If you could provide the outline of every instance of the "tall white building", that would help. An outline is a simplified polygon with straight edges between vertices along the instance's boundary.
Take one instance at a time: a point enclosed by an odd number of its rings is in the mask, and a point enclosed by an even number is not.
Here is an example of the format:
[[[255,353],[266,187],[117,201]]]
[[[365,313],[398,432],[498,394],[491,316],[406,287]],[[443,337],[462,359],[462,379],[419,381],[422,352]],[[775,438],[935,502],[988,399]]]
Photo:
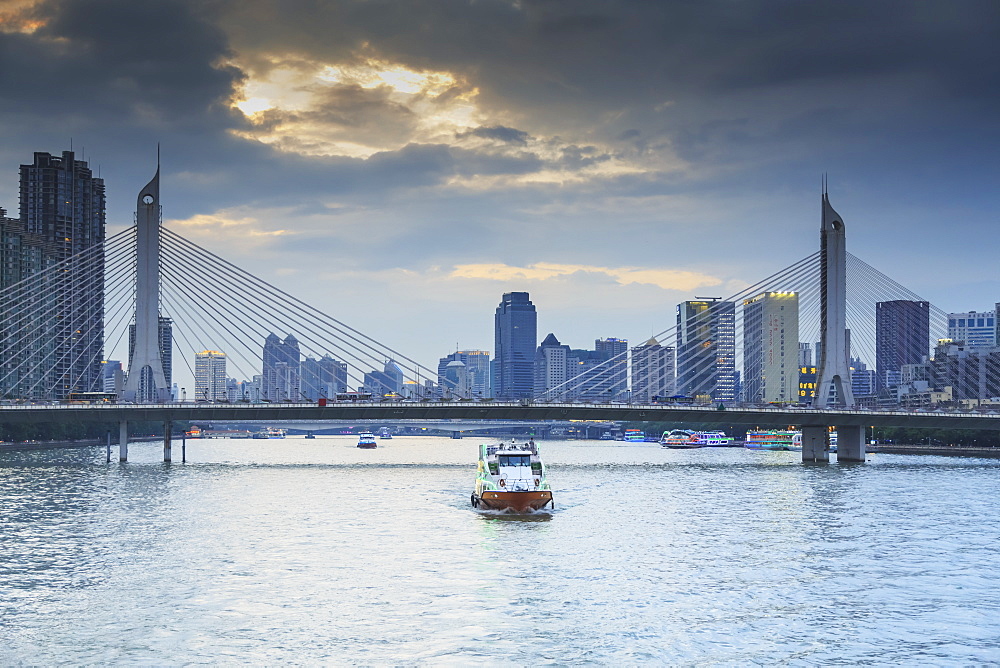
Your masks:
[[[744,400],[752,403],[799,402],[799,387],[798,294],[794,292],[766,292],[743,301],[744,353],[744,371],[743,378]]]
[[[969,347],[991,347],[997,345],[997,314],[994,310],[985,312],[948,313],[948,338],[955,342],[962,341]]]
[[[195,354],[195,401],[219,401],[228,399],[226,364],[226,355],[222,352],[211,350],[206,350]]]

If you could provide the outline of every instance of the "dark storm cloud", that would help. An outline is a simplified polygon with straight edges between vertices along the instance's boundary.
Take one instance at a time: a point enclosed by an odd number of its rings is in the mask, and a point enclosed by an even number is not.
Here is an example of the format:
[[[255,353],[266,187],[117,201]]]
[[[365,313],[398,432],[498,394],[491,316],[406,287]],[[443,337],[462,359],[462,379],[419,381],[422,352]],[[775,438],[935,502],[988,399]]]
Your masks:
[[[7,112],[31,113],[41,119],[89,115],[95,126],[121,122],[170,126],[206,122],[212,115],[221,115],[215,124],[227,123],[228,112],[218,105],[228,97],[242,73],[221,63],[229,54],[224,34],[193,11],[187,2],[135,2],[128,0],[55,0],[37,5],[32,12],[44,24],[33,34],[0,33],[3,64],[0,74],[0,86],[13,94],[3,96],[2,108]]]

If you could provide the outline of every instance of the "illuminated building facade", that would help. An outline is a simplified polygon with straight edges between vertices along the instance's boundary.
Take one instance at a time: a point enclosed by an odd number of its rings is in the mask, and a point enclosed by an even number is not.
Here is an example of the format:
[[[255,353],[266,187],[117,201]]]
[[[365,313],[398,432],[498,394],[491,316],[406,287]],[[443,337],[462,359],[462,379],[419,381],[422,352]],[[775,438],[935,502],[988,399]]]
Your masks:
[[[226,357],[225,353],[212,350],[206,350],[195,354],[195,400],[212,402],[228,400]]]
[[[744,401],[752,403],[777,403],[799,402],[799,387],[798,294],[794,292],[766,292],[743,301],[743,383]]]
[[[735,302],[716,299],[683,302],[677,306],[677,392],[691,397],[708,396],[714,401],[731,402],[736,400],[737,376],[735,365]]]

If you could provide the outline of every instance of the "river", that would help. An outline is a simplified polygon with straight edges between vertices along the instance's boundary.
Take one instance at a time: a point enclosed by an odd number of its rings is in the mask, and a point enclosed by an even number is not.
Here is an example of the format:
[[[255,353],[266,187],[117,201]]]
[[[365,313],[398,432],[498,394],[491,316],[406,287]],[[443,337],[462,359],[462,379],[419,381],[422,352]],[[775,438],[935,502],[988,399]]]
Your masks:
[[[173,464],[163,464],[160,444],[132,444],[128,464],[105,463],[105,448],[0,453],[0,663],[7,665],[325,664],[330,665],[600,665],[891,664],[962,665],[1000,662],[1000,460],[871,454],[866,464],[801,465],[798,453],[747,451],[739,448],[663,449],[655,444],[591,441],[540,441],[555,496],[555,511],[522,518],[474,511],[469,504],[479,438],[400,437],[380,441],[377,450],[359,450],[350,436],[308,439],[188,441],[186,464],[176,444]]]

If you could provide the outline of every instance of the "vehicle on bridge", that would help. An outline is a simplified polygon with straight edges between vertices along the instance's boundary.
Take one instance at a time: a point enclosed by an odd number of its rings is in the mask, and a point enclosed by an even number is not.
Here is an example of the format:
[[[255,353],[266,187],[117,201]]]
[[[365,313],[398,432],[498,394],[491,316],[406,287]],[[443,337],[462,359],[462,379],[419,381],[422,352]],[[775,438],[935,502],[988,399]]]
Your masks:
[[[118,397],[117,393],[95,392],[74,392],[68,394],[67,399],[65,403],[70,404],[116,404]]]
[[[475,490],[471,497],[472,507],[524,513],[543,509],[547,505],[554,504],[551,488],[547,480],[545,467],[539,455],[538,449],[533,439],[521,446],[515,443],[481,444]]]

